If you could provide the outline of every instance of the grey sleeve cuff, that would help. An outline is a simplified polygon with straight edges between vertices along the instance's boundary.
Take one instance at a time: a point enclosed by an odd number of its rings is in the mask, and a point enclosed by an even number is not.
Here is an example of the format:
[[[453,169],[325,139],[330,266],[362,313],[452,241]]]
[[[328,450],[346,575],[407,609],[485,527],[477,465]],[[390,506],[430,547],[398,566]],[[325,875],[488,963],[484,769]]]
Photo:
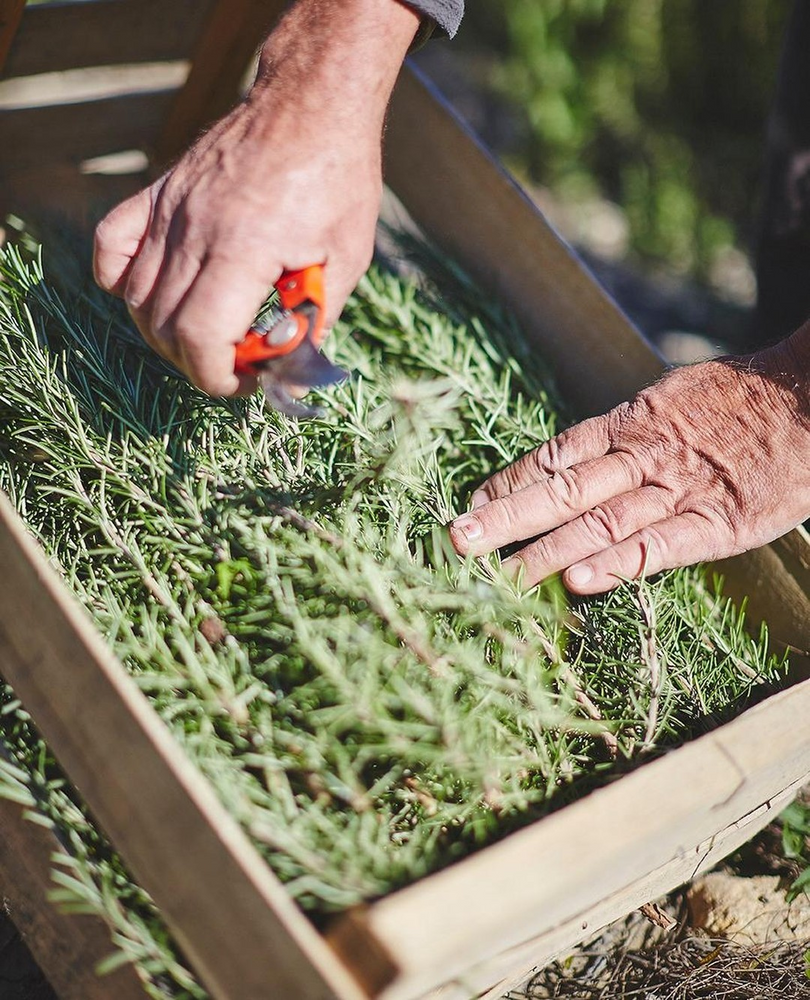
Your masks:
[[[456,34],[464,13],[464,0],[405,0],[409,5],[425,17],[431,19],[442,32],[451,37]]]

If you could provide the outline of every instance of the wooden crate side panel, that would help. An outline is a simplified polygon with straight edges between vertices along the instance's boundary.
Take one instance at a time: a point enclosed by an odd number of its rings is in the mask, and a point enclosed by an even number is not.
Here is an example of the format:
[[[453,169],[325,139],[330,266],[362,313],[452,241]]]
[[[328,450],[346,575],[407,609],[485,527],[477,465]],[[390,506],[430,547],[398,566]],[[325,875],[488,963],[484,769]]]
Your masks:
[[[810,558],[810,552],[805,533],[797,529],[768,546],[719,562],[714,567],[725,580],[723,591],[740,607],[745,606],[748,625],[753,631],[762,622],[766,622],[773,645],[778,649],[789,648],[795,651],[794,661],[797,676],[807,676],[810,648],[810,592],[801,576],[797,578],[792,571],[794,566],[798,567],[798,560]]]
[[[121,175],[84,174],[75,163],[53,163],[30,166],[6,173],[0,170],[0,218],[11,212],[24,218],[30,218],[40,222],[49,218],[65,220],[76,225],[80,231],[87,231],[113,206],[134,194],[148,183],[145,172]]]
[[[108,1000],[113,996],[118,1000],[144,1000],[145,994],[132,966],[121,968],[100,980],[94,971],[99,962],[110,955],[113,949],[108,928],[101,920],[87,915],[67,915],[60,913],[48,899],[48,893],[54,886],[50,878],[52,854],[61,850],[61,844],[50,830],[24,819],[23,808],[15,803],[0,799],[0,894],[10,917],[61,1000]]]
[[[109,98],[64,105],[0,110],[0,148],[2,152],[2,171],[7,171],[54,162],[80,162],[95,157],[130,149],[142,149],[154,140],[175,95],[174,90],[152,93],[125,94]]]
[[[789,786],[750,814],[656,870],[647,874],[629,886],[549,932],[517,946],[489,961],[471,969],[455,983],[448,983],[422,1000],[449,1000],[452,995],[464,1000],[484,994],[481,1000],[496,1000],[525,982],[533,972],[566,955],[581,942],[587,940],[614,920],[618,919],[647,902],[708,870],[747,841],[772,820],[791,802],[804,783],[803,779]]]
[[[717,837],[719,832],[739,823],[810,776],[810,681],[772,697],[720,729],[681,748],[468,859],[383,900],[355,916],[384,951],[397,957],[402,969],[401,978],[384,997],[415,997],[473,966],[535,936],[548,933],[575,920],[651,875],[694,853],[696,846]],[[644,894],[653,897],[674,887],[686,874],[679,871],[674,882],[645,881]],[[498,888],[489,893],[486,905],[480,905],[481,886]],[[339,928],[334,939],[340,948]]]
[[[497,163],[416,69],[410,66],[401,76],[394,93],[386,136],[386,180],[419,226],[489,289],[508,303],[521,320],[525,332],[551,363],[564,398],[583,416],[601,412],[624,400],[663,372],[663,363],[547,223],[517,184]]]
[[[0,0],[0,75],[2,72],[21,22],[25,5],[25,0]]]
[[[52,571],[4,497],[0,496],[0,608],[0,658],[3,674],[28,709],[60,763],[137,878],[152,895],[176,937],[213,996],[225,1000],[269,1000],[283,995],[303,1000],[361,1000],[363,995],[218,801],[208,783],[194,767]]]
[[[222,115],[238,100],[240,83],[256,50],[286,6],[285,0],[216,0],[193,54],[191,70],[186,84],[177,97],[154,149],[155,162],[158,169],[176,157],[193,141],[206,125]]]
[[[97,66],[135,64],[185,59],[189,57],[203,22],[211,6],[210,0],[94,0],[94,2],[65,2],[27,8],[6,62],[4,73],[6,77],[23,76]]]

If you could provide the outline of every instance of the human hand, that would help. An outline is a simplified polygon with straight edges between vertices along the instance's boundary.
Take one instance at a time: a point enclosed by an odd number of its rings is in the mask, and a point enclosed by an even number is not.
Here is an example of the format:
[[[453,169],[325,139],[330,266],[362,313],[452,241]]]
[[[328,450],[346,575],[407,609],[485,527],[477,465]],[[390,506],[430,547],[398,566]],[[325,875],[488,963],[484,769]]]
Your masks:
[[[602,593],[623,580],[701,561],[723,558],[760,546],[789,531],[810,516],[810,323],[782,345],[747,358],[725,358],[675,370],[625,404],[567,430],[487,480],[473,496],[473,511],[454,520],[449,530],[458,553],[482,555],[515,542],[531,540],[503,565],[529,588],[559,570],[568,589],[579,594]]]
[[[300,0],[264,45],[256,82],[245,101],[213,126],[160,180],[114,209],[97,227],[94,268],[99,285],[124,299],[145,340],[210,395],[230,395],[254,390],[255,378],[234,374],[234,351],[281,271],[325,263],[327,329],[336,321],[350,292],[370,263],[381,192],[381,134],[386,107],[398,70],[419,23],[417,15],[400,3],[375,0]]]

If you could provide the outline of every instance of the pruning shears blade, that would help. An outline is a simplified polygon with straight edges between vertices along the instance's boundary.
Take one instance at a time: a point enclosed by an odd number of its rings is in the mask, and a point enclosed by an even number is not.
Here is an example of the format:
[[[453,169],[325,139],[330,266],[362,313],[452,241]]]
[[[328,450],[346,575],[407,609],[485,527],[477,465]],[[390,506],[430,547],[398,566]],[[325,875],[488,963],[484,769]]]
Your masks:
[[[301,402],[301,398],[311,389],[335,383],[347,377],[347,373],[335,365],[319,352],[324,335],[324,293],[323,266],[317,265],[297,271],[285,271],[275,286],[279,294],[280,306],[267,317],[256,323],[236,349],[236,372],[258,376],[268,405],[292,417],[309,417],[317,415],[320,411]]]
[[[339,382],[348,377],[348,373],[333,363],[315,347],[307,337],[292,353],[269,364],[258,377],[267,402],[270,406],[290,416],[307,418],[317,416],[322,411],[317,407],[309,406],[301,402],[301,397],[311,389],[324,387]]]

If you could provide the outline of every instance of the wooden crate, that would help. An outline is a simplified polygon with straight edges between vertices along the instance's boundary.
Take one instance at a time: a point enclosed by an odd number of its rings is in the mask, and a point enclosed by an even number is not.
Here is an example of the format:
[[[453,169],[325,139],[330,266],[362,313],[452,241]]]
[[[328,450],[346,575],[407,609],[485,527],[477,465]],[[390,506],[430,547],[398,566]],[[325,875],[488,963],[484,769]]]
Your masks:
[[[151,893],[199,976],[214,997],[224,1000],[327,1000],[496,997],[600,927],[707,868],[765,824],[810,776],[810,682],[800,683],[713,732],[414,886],[339,918],[322,934],[311,925],[222,806],[56,576],[9,506],[0,497],[0,666],[94,814],[140,882]],[[55,205],[77,216],[140,185],[146,173],[87,173],[87,160],[131,149],[146,151],[153,166],[166,161],[235,98],[257,42],[282,4],[261,0],[100,0],[27,7],[17,0],[0,2],[0,197],[36,212]],[[387,137],[387,180],[418,225],[518,313],[528,337],[553,365],[561,390],[583,416],[625,399],[662,370],[659,360],[518,188],[415,71],[408,69],[397,86]],[[24,821],[18,806],[1,804],[0,891],[62,1000],[144,996],[130,969],[99,984],[91,967],[107,950],[98,921],[60,916],[46,901],[53,834]],[[769,621],[774,639],[803,655],[810,647],[810,545],[803,531],[723,566],[733,591],[749,597],[749,615]],[[25,107],[21,78],[60,71],[67,91],[86,69],[112,63],[175,66],[176,81],[155,92],[141,87]]]

